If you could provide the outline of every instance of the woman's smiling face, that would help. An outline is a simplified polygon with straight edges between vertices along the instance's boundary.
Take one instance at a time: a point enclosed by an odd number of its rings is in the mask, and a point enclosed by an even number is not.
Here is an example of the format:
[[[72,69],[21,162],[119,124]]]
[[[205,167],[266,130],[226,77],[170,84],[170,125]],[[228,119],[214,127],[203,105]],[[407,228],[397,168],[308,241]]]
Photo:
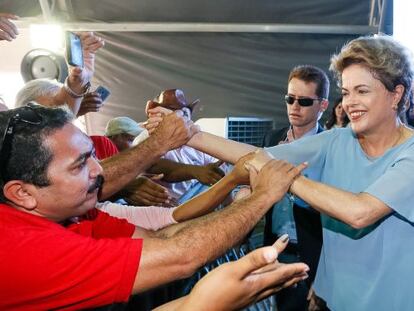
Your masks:
[[[391,92],[387,90],[382,82],[374,77],[373,73],[365,66],[358,64],[353,64],[343,70],[342,75],[342,106],[349,118],[352,129],[357,134],[366,134],[371,133],[382,126],[387,125],[396,120],[397,112],[393,107],[397,105],[400,97],[396,92]]]

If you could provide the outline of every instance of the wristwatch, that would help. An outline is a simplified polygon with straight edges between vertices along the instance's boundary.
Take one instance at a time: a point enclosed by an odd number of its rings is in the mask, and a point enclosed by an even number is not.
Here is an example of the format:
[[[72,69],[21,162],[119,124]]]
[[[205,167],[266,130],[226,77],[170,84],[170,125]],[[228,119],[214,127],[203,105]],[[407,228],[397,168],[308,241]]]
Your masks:
[[[67,77],[64,82],[64,84],[63,86],[65,90],[71,97],[76,98],[81,98],[85,96],[88,92],[91,86],[91,83],[88,81],[83,87],[83,93],[77,93],[71,89],[68,83],[68,77]]]

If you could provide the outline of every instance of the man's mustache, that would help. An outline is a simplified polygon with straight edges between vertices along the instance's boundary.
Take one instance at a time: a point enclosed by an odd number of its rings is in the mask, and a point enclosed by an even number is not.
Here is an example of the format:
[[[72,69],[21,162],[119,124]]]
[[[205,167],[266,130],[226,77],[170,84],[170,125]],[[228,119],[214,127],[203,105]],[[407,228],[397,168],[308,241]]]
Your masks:
[[[94,184],[90,186],[87,192],[90,193],[94,192],[97,188],[98,189],[100,190],[104,182],[104,177],[102,175],[98,175]]]

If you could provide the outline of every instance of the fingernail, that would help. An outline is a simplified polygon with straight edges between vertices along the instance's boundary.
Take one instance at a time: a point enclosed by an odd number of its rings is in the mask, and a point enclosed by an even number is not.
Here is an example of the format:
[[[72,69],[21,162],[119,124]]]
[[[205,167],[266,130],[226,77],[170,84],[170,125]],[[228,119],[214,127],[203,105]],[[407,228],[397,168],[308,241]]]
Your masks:
[[[302,280],[304,280],[308,278],[309,277],[307,273],[306,275],[302,277]]]
[[[267,263],[269,263],[274,262],[277,258],[278,254],[276,249],[272,247],[268,247],[264,252],[264,257]]]
[[[280,238],[281,242],[283,243],[287,243],[289,240],[289,235],[287,234],[283,234]]]

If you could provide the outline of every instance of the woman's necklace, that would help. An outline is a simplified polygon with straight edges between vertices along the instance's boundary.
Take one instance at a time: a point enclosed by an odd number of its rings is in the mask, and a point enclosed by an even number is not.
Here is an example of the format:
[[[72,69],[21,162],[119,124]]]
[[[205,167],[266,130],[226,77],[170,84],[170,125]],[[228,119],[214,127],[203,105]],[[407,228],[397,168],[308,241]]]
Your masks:
[[[365,153],[370,157],[375,157],[373,158],[380,156],[386,152],[388,150],[393,148],[399,144],[402,140],[404,136],[404,130],[405,126],[404,124],[400,124],[397,130],[398,130],[398,133],[395,139],[390,146],[391,147],[386,147],[380,154],[376,154],[372,155],[371,154],[368,149],[366,145],[365,140],[360,141],[360,144]]]

